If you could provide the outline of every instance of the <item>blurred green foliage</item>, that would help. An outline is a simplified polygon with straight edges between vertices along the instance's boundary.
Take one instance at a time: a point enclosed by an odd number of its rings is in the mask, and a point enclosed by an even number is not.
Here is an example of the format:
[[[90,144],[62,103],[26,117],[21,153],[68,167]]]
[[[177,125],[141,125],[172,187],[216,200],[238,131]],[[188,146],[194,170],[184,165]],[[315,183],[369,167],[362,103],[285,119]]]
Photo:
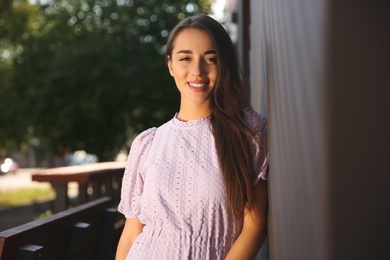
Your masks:
[[[172,117],[179,105],[179,94],[167,70],[163,54],[168,33],[180,19],[198,13],[209,13],[211,0],[200,0],[48,0],[31,3],[27,0],[2,0],[0,6],[0,145],[1,149],[27,149],[33,145],[53,154],[60,154],[66,150],[72,151],[82,149],[97,155],[101,161],[112,159],[132,135],[152,126],[157,126]]]

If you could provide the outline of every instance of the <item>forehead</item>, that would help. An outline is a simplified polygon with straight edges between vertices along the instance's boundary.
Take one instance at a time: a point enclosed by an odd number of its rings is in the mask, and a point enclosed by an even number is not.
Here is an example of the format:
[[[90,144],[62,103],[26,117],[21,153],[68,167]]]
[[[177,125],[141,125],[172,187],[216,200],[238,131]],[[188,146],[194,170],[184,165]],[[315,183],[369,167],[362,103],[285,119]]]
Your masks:
[[[192,29],[184,29],[178,33],[174,40],[173,45],[173,50],[184,49],[199,49],[216,50],[215,45],[213,40],[209,33],[207,31],[199,29],[195,29],[191,28]]]

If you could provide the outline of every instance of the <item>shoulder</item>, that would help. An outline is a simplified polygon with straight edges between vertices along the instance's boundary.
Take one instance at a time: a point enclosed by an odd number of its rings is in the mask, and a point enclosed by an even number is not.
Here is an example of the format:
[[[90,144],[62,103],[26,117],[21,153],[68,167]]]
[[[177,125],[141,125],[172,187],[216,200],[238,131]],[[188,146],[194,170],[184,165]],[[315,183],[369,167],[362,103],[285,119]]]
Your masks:
[[[136,137],[134,141],[136,141],[136,140],[140,142],[146,141],[150,141],[154,136],[157,128],[155,127],[154,127],[147,129],[142,132]]]
[[[265,116],[260,113],[253,110],[249,108],[245,108],[247,109],[244,109],[244,116],[247,123],[258,131],[262,132],[263,131],[264,131],[267,126],[267,121]]]
[[[151,143],[153,139],[157,128],[155,127],[151,128],[150,128],[142,132],[134,139],[132,144],[132,148],[139,147],[143,147],[147,146]]]
[[[169,131],[173,127],[172,120],[170,120],[157,127],[153,127],[145,130],[136,136],[136,137],[133,141],[132,147],[134,145],[147,145],[151,143],[155,137],[158,138],[157,136],[161,136],[161,132],[162,133]]]

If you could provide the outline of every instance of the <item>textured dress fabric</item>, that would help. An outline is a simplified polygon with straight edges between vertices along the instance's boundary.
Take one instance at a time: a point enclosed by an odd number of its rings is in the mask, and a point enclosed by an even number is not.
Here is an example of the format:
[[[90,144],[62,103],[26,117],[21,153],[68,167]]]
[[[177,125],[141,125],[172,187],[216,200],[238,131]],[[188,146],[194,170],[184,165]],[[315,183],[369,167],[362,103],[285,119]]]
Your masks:
[[[171,120],[157,128],[148,129],[137,136],[132,145],[129,155],[123,179],[121,199],[118,209],[127,218],[137,218],[145,225],[142,232],[134,242],[126,259],[137,260],[144,260],[157,259],[163,260],[204,259],[223,259],[226,255],[239,234],[240,223],[234,220],[227,208],[225,188],[219,166],[213,135],[211,131],[210,117],[184,122],[175,117]],[[261,179],[266,179],[268,163],[266,141],[266,122],[264,117],[259,114],[245,110],[247,122],[260,132],[261,141],[261,147],[253,146],[254,162],[256,173],[253,178],[254,185]]]

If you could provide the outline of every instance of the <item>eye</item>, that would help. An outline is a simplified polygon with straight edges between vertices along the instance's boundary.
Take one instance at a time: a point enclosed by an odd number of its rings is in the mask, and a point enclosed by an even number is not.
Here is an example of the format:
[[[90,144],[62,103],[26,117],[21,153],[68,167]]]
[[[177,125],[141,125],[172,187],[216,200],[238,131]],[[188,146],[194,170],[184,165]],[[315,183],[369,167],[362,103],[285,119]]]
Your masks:
[[[217,57],[206,57],[205,60],[207,63],[212,64],[216,64],[217,62]]]
[[[180,61],[189,61],[190,59],[190,57],[183,57],[178,60]]]

